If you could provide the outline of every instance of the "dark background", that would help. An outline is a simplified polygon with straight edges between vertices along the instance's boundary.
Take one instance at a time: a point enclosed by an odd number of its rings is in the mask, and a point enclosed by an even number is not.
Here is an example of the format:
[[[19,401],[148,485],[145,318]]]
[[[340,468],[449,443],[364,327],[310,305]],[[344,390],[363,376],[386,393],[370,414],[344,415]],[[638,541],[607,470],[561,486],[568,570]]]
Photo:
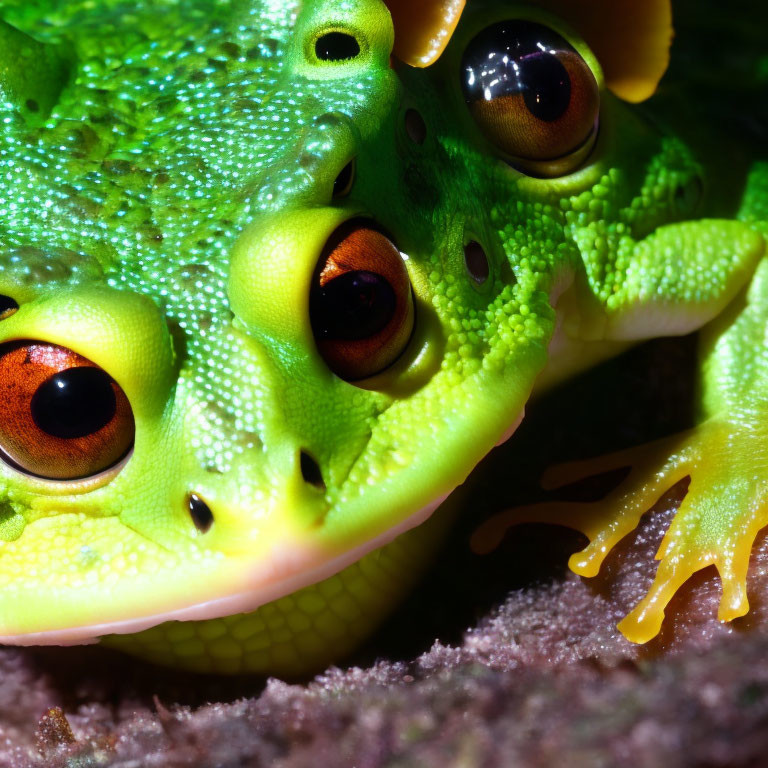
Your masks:
[[[560,528],[530,524],[509,533],[498,551],[483,557],[472,554],[468,540],[481,520],[512,505],[548,497],[538,489],[538,477],[550,463],[604,453],[675,432],[690,425],[696,340],[691,337],[653,341],[583,376],[532,405],[526,420],[511,442],[491,454],[460,492],[461,518],[423,582],[376,636],[350,660],[313,681],[269,682],[259,678],[217,678],[163,670],[100,648],[0,650],[0,766],[352,766],[376,768],[383,766],[756,766],[768,764],[768,544],[761,538],[750,572],[751,616],[726,627],[714,620],[720,585],[711,569],[694,577],[674,600],[661,638],[639,649],[618,636],[614,624],[638,600],[654,575],[653,553],[686,486],[684,481],[647,515],[641,528],[610,556],[600,578],[586,582],[567,572],[567,557],[586,543],[580,535]],[[642,109],[668,128],[683,131],[684,120],[702,152],[723,154],[723,163],[736,170],[768,148],[768,12],[761,2],[676,1],[678,34],[672,67],[655,100]],[[561,497],[595,499],[621,478],[615,474],[565,490]]]

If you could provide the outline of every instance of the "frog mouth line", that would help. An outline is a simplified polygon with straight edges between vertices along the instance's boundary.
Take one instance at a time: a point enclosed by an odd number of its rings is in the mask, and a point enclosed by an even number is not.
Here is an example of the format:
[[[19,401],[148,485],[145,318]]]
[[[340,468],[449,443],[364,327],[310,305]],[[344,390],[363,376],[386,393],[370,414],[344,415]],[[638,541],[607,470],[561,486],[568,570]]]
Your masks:
[[[358,561],[371,552],[385,546],[399,536],[424,523],[453,492],[453,488],[444,492],[399,524],[377,537],[336,557],[324,562],[316,549],[307,548],[302,552],[291,552],[294,574],[272,582],[265,578],[257,589],[242,588],[232,594],[175,610],[157,613],[146,616],[69,628],[13,635],[0,635],[0,644],[24,646],[71,646],[97,643],[101,637],[114,634],[120,635],[135,634],[170,621],[204,621],[256,611],[262,606],[331,577]],[[511,436],[523,420],[524,409],[507,429],[497,443],[499,445]],[[277,558],[273,558],[259,570],[273,572]],[[297,560],[300,564],[302,559],[309,567],[305,570],[296,567]],[[258,574],[251,572],[250,582],[259,581]]]
[[[369,553],[386,545],[402,534],[426,521],[451,493],[441,495],[398,526],[359,547],[311,569],[261,588],[256,599],[256,592],[242,592],[208,601],[200,604],[139,618],[71,628],[18,635],[0,635],[0,645],[37,646],[62,646],[83,645],[97,643],[102,636],[114,634],[122,635],[138,633],[169,621],[203,621],[256,611],[260,607],[293,593],[301,589],[329,578],[355,563]]]

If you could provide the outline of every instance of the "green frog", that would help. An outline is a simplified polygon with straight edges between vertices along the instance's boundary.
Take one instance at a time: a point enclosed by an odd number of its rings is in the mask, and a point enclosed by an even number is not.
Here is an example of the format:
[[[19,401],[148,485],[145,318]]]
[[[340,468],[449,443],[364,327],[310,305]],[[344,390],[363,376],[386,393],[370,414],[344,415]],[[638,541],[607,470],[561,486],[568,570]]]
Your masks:
[[[663,543],[654,586],[619,627],[635,643],[657,635],[670,597],[693,572],[714,563],[723,582],[722,621],[747,613],[746,568],[757,531],[768,522],[767,451],[768,165],[753,160],[723,181],[683,137],[660,129],[633,105],[652,96],[667,65],[673,24],[669,2],[454,0],[34,0],[5,0],[0,33],[0,642],[18,645],[105,643],[165,664],[203,671],[301,674],[340,658],[363,640],[410,586],[451,518],[445,500],[494,446],[512,437],[532,396],[645,338],[701,331],[698,425],[686,434],[636,451],[560,470],[557,483],[610,466],[633,466],[628,480],[599,504],[516,509],[478,531],[477,547],[489,547],[513,521],[534,518],[583,529],[591,542],[570,564],[587,577],[664,491],[688,474],[692,483]]]

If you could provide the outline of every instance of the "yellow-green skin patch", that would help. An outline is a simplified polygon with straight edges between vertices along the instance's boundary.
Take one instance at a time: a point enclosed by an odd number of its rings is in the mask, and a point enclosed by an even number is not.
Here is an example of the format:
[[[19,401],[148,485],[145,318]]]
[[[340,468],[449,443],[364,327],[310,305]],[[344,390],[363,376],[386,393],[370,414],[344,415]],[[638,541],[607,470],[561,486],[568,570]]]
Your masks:
[[[388,11],[381,0],[160,0],[130,3],[41,1],[4,3],[7,39],[0,82],[0,293],[14,297],[21,309],[0,323],[0,342],[31,338],[67,346],[101,365],[124,389],[133,407],[137,432],[133,454],[118,473],[75,484],[47,483],[0,464],[0,635],[8,642],[79,642],[114,632],[110,644],[193,669],[297,673],[338,658],[374,627],[417,571],[441,526],[422,527],[350,566],[353,560],[419,521],[424,511],[458,485],[519,417],[541,371],[550,382],[641,337],[694,330],[723,311],[748,281],[763,251],[765,169],[755,171],[742,221],[696,218],[701,168],[681,140],[662,136],[606,93],[597,148],[585,166],[563,179],[529,179],[501,162],[474,125],[462,99],[457,68],[464,46],[489,9],[470,7],[442,59],[427,71],[389,65],[394,33]],[[334,377],[316,351],[308,316],[309,284],[323,245],[339,224],[363,215],[391,234],[406,257],[416,300],[416,335],[394,368],[358,387]],[[316,37],[339,29],[356,36],[362,53],[354,60],[332,64],[313,57]],[[463,246],[473,239],[482,243],[490,259],[490,279],[479,288],[464,266]],[[185,504],[189,492],[206,499],[215,519],[209,533],[198,532]],[[13,65],[25,43],[24,32],[36,38],[39,68],[20,78]],[[340,202],[332,198],[334,178],[355,157],[358,171],[352,193]],[[326,490],[305,483],[299,466],[302,450],[319,462]],[[408,138],[404,115],[417,108],[428,126],[423,145]],[[548,20],[534,6],[498,2],[492,13]],[[599,66],[573,30],[558,27],[583,53],[602,85]]]

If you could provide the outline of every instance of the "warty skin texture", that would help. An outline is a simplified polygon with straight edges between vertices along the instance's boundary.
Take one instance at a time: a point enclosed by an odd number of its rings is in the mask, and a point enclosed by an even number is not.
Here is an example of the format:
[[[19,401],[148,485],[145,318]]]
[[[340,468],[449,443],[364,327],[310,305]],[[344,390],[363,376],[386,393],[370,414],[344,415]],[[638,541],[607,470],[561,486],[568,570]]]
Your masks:
[[[689,332],[725,312],[705,340],[704,419],[722,413],[723,391],[759,393],[722,366],[754,339],[765,313],[762,279],[754,281],[745,313],[735,301],[765,249],[765,168],[756,166],[742,206],[701,211],[697,191],[705,170],[680,138],[665,136],[603,87],[600,134],[589,158],[577,171],[552,180],[526,176],[500,160],[471,120],[456,77],[463,48],[483,25],[511,15],[551,23],[581,52],[602,87],[601,67],[574,29],[532,4],[471,5],[437,64],[418,71],[390,59],[395,34],[387,8],[380,1],[248,2],[5,4],[4,20],[43,43],[68,76],[63,85],[43,73],[24,88],[3,90],[0,291],[18,302],[20,310],[0,322],[0,343],[29,338],[69,347],[103,367],[127,393],[137,422],[135,447],[123,466],[91,480],[55,484],[0,465],[2,638],[19,644],[79,642],[109,634],[108,642],[157,660],[197,669],[298,673],[336,659],[373,628],[418,571],[444,523],[440,516],[378,551],[358,558],[420,521],[518,421],[535,383],[545,386],[644,337]],[[417,307],[415,335],[399,362],[379,376],[353,384],[334,376],[318,353],[309,320],[309,289],[320,254],[337,226],[360,217],[373,220],[404,253]],[[702,510],[678,539],[692,568],[715,552],[731,553],[738,528],[742,564],[760,515],[748,518],[737,499],[731,516]],[[341,28],[360,42],[360,56],[341,63],[320,62],[313,53],[317,37]],[[761,403],[749,401],[750,417],[694,433],[692,455],[702,452],[701,434],[723,445],[760,415]],[[621,508],[591,517],[590,539],[613,541],[632,524]],[[479,287],[465,269],[463,248],[471,239],[483,243],[491,276]],[[206,499],[215,523],[203,534],[189,516],[188,493]],[[353,158],[357,174],[349,196],[333,199],[333,181]],[[418,109],[427,127],[424,143],[413,142],[406,129],[406,110]],[[304,481],[301,452],[318,462],[325,488]]]

